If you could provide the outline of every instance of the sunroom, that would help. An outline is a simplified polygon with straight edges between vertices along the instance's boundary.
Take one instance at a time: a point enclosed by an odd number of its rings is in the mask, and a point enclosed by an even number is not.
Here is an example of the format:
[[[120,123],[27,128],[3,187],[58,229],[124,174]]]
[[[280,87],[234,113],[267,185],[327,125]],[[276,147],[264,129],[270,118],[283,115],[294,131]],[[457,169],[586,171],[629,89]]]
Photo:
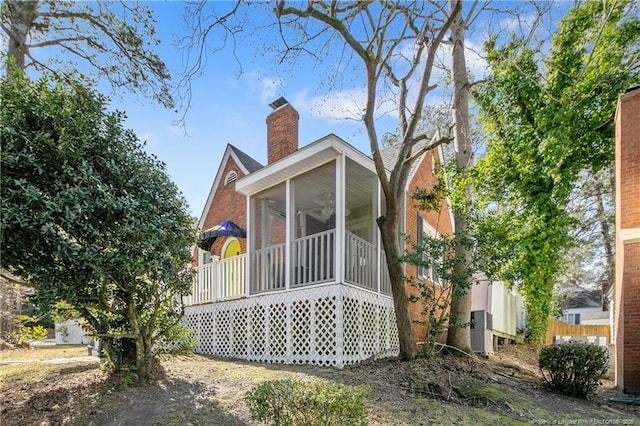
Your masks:
[[[235,191],[247,197],[247,254],[199,267],[197,291],[208,291],[207,303],[187,307],[185,323],[197,331],[200,352],[268,362],[305,363],[340,366],[376,356],[386,356],[397,352],[397,333],[390,291],[390,283],[375,218],[382,214],[381,192],[372,160],[335,136],[329,135],[237,181]]]
[[[384,266],[384,253],[380,248],[375,220],[380,214],[378,183],[370,159],[330,136],[238,182],[237,190],[248,197],[248,230],[249,246],[248,289],[251,294],[299,288],[329,282],[348,283],[385,294],[390,294],[389,281]]]

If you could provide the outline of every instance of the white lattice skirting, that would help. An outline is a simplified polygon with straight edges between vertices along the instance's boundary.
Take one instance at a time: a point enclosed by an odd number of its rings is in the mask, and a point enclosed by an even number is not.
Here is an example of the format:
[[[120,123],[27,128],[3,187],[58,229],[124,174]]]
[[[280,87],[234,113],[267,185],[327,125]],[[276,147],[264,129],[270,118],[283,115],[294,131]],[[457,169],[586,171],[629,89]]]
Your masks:
[[[187,307],[183,321],[187,327],[194,329],[199,341],[194,351],[199,353],[271,363],[306,364],[341,367],[367,359],[397,355],[399,351],[397,327],[391,298],[347,285],[330,284],[249,297],[237,300]]]

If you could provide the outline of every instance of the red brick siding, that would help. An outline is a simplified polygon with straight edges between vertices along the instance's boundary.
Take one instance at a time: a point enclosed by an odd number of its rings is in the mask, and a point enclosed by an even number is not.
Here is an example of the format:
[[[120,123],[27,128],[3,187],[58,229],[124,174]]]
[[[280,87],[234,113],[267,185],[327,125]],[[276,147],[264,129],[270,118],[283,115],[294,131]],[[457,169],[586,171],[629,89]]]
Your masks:
[[[225,186],[224,181],[227,175],[231,171],[235,171],[239,179],[245,175],[235,162],[231,156],[223,169],[222,177],[215,191],[213,199],[205,218],[202,230],[206,230],[224,221],[232,221],[245,230],[247,229],[246,216],[246,197],[236,192],[235,187],[236,181]],[[212,254],[219,255],[226,238],[218,238],[212,246]],[[242,254],[247,252],[247,242],[245,238],[238,238],[241,245]]]
[[[630,243],[624,244],[620,237],[621,229],[640,228],[640,88],[621,96],[616,116],[616,164],[615,168],[616,182],[616,287],[615,291],[616,375],[616,385],[628,393],[640,393],[640,243]]]
[[[267,127],[267,133],[268,165],[294,152],[298,149],[298,130],[299,114],[289,103],[272,112],[266,119]]]
[[[406,210],[405,225],[406,233],[413,242],[417,242],[417,220],[418,210],[415,205],[415,203],[411,197],[417,188],[422,188],[429,191],[437,183],[437,179],[432,170],[432,162],[433,152],[428,152],[409,183],[406,195]],[[442,235],[452,235],[452,226],[449,212],[446,201],[442,201],[440,208],[436,211],[420,211],[421,217]],[[409,309],[413,320],[424,320],[425,318],[421,315],[422,305],[418,302],[410,304]],[[418,324],[414,324],[414,331],[419,342],[423,341],[426,334],[427,328]],[[417,277],[417,267],[407,264],[406,267],[406,275],[409,277]],[[412,286],[407,288],[409,295],[419,296],[419,290]],[[411,249],[410,245],[407,249]]]

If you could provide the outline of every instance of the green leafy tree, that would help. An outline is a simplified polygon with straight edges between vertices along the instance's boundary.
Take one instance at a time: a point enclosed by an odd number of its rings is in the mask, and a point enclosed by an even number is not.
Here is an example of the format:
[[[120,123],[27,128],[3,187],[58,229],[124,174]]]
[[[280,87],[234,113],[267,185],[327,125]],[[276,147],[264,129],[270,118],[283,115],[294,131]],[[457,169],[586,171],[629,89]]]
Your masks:
[[[617,97],[632,84],[640,81],[638,45],[640,34],[640,19],[630,11],[636,5],[627,1],[620,2],[589,0],[570,9],[554,33],[547,59],[541,60],[544,50],[538,51],[528,46],[525,39],[514,36],[502,46],[495,37],[485,45],[492,74],[475,94],[480,106],[489,136],[486,156],[478,162],[476,173],[477,190],[483,195],[484,207],[483,216],[477,223],[476,236],[482,236],[482,252],[486,261],[483,269],[500,279],[517,283],[526,300],[530,336],[535,339],[543,337],[551,310],[552,291],[562,264],[562,253],[573,243],[570,234],[575,222],[568,209],[571,194],[582,172],[597,173],[611,165],[613,160],[613,119]]]
[[[143,93],[166,107],[172,107],[174,103],[171,92],[169,71],[164,63],[152,49],[160,43],[155,34],[155,21],[149,8],[139,3],[98,1],[90,2],[39,0],[4,0],[0,6],[0,27],[7,41],[6,55],[14,60],[19,70],[29,69],[33,72],[71,71],[79,66],[87,67],[85,72],[101,80],[109,82],[114,90],[125,89]]]
[[[58,301],[65,301],[81,314],[95,335],[100,338],[115,367],[134,365],[141,379],[149,373],[155,343],[175,332],[182,313],[181,297],[190,291],[192,273],[188,265],[195,232],[185,201],[167,175],[163,164],[146,154],[134,134],[122,127],[123,114],[106,112],[106,100],[79,82],[70,82],[69,78],[42,78],[34,83],[17,71],[3,80],[0,93],[1,173],[2,195],[0,237],[2,248],[1,267],[34,285],[37,300],[46,306]]]

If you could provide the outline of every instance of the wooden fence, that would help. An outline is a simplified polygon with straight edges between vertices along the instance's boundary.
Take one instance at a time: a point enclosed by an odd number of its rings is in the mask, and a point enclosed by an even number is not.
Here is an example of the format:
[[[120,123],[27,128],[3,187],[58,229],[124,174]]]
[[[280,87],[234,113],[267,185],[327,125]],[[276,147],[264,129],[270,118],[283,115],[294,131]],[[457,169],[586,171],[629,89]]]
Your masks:
[[[546,335],[546,344],[549,345],[553,343],[553,337],[558,335],[563,336],[574,336],[578,335],[597,336],[607,336],[607,343],[611,343],[610,329],[610,325],[573,325],[554,319],[550,319],[549,322]]]

